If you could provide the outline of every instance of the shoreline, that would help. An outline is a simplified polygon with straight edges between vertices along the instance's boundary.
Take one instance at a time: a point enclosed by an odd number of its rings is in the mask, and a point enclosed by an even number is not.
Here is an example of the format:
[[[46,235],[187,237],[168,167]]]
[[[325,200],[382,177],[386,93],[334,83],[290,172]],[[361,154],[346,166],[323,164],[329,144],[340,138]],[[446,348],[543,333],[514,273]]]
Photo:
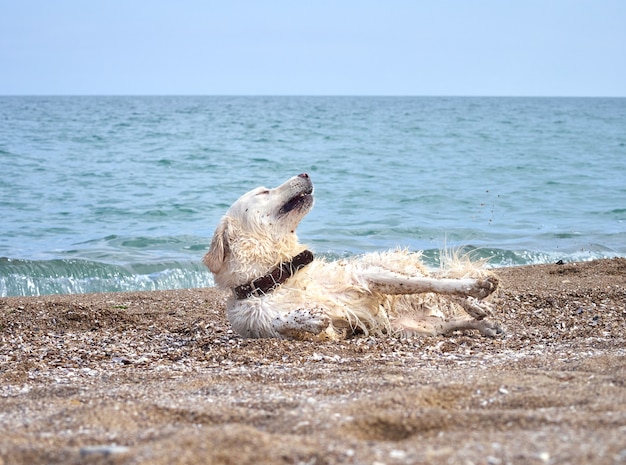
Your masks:
[[[362,337],[334,343],[243,339],[232,333],[223,313],[224,293],[213,288],[160,291],[53,295],[0,298],[0,428],[6,432],[0,440],[0,464],[93,463],[396,463],[419,462],[442,463],[623,463],[626,459],[623,437],[626,425],[626,257],[555,265],[527,265],[495,269],[502,282],[495,301],[507,333],[503,338],[487,339],[472,333],[408,339]]]
[[[62,295],[72,295],[153,292],[200,288],[210,288],[214,286],[211,274],[204,265],[196,261],[187,262],[181,269],[164,266],[160,268],[151,268],[150,274],[140,273],[121,277],[115,283],[112,277],[102,277],[102,267],[109,267],[114,271],[126,265],[78,259],[53,259],[40,262],[24,259],[0,258],[0,298],[44,297]],[[560,259],[556,256],[552,262],[525,263],[504,265],[490,262],[490,258],[485,256],[487,268],[497,272],[511,268],[516,269],[541,265],[582,263],[620,258],[626,258],[626,255],[614,254],[613,255],[569,261]],[[436,272],[439,268],[438,263],[430,263],[436,258],[423,256],[425,267]],[[35,277],[28,277],[28,266],[43,267],[42,274]],[[181,272],[183,277],[179,280],[169,280],[166,276],[172,272]],[[322,254],[321,258],[332,261],[340,257],[329,258]],[[65,268],[69,264],[78,269]],[[479,261],[482,257],[478,255],[474,258]],[[47,263],[53,263],[52,267],[47,267]]]

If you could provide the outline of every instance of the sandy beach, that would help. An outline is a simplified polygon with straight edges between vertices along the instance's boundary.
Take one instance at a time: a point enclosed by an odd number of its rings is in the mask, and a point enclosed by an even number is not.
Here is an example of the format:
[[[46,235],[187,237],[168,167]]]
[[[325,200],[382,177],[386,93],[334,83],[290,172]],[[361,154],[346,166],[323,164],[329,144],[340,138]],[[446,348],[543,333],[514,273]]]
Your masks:
[[[224,295],[213,288],[139,293],[0,298],[0,464],[314,464],[603,464],[626,464],[626,258],[617,258],[590,262],[519,267],[497,270],[502,282],[496,298],[499,320],[508,328],[505,338],[487,339],[470,332],[450,336],[408,339],[360,337],[341,342],[322,343],[242,339],[231,332],[223,312]]]

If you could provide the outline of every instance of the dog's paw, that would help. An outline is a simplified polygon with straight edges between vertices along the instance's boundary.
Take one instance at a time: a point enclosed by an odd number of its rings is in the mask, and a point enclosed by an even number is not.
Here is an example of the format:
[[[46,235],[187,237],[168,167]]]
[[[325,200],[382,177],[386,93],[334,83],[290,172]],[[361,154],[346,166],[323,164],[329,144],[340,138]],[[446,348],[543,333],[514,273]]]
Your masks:
[[[290,317],[293,317],[297,327],[301,328],[304,331],[317,334],[325,330],[332,323],[330,318],[322,309],[298,309],[290,314]]]
[[[499,283],[499,279],[494,275],[489,275],[488,277],[482,278],[476,280],[476,285],[469,294],[472,297],[479,299],[483,299],[493,293],[497,288]]]
[[[485,317],[493,315],[495,307],[492,303],[486,302],[473,297],[468,297],[459,303],[465,310],[472,317],[477,320],[483,320]]]
[[[476,327],[481,335],[494,338],[497,337],[505,335],[505,328],[498,323],[487,319],[484,319],[477,322]]]
[[[278,332],[287,337],[293,337],[294,333],[298,333],[302,332],[314,334],[319,334],[328,328],[331,323],[330,317],[322,310],[317,308],[311,309],[298,309],[291,312],[281,318],[274,321],[273,325]]]

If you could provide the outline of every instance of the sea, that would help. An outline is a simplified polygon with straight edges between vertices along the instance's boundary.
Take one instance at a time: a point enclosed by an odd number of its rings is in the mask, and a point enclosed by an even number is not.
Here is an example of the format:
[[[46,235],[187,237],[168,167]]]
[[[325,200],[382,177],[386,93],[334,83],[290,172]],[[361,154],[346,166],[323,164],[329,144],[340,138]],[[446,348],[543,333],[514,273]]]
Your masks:
[[[191,96],[0,96],[0,296],[34,296],[48,294],[154,290],[213,286],[212,276],[201,262],[220,217],[239,196],[257,186],[273,187],[300,173],[308,173],[315,185],[316,205],[298,228],[299,238],[319,256],[331,260],[398,247],[424,251],[425,264],[436,269],[442,249],[454,248],[488,260],[491,267],[582,261],[626,255],[626,98],[606,98]]]

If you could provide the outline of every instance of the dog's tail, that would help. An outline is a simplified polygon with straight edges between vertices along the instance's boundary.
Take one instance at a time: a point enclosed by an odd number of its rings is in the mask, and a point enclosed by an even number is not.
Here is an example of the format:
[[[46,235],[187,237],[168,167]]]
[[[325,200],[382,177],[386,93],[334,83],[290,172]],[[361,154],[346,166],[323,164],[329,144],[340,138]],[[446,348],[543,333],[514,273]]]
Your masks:
[[[468,252],[464,251],[461,246],[456,248],[445,248],[440,251],[440,269],[435,273],[437,277],[457,279],[472,278],[481,278],[494,275],[487,267],[489,258],[475,258],[476,253],[476,249]]]

